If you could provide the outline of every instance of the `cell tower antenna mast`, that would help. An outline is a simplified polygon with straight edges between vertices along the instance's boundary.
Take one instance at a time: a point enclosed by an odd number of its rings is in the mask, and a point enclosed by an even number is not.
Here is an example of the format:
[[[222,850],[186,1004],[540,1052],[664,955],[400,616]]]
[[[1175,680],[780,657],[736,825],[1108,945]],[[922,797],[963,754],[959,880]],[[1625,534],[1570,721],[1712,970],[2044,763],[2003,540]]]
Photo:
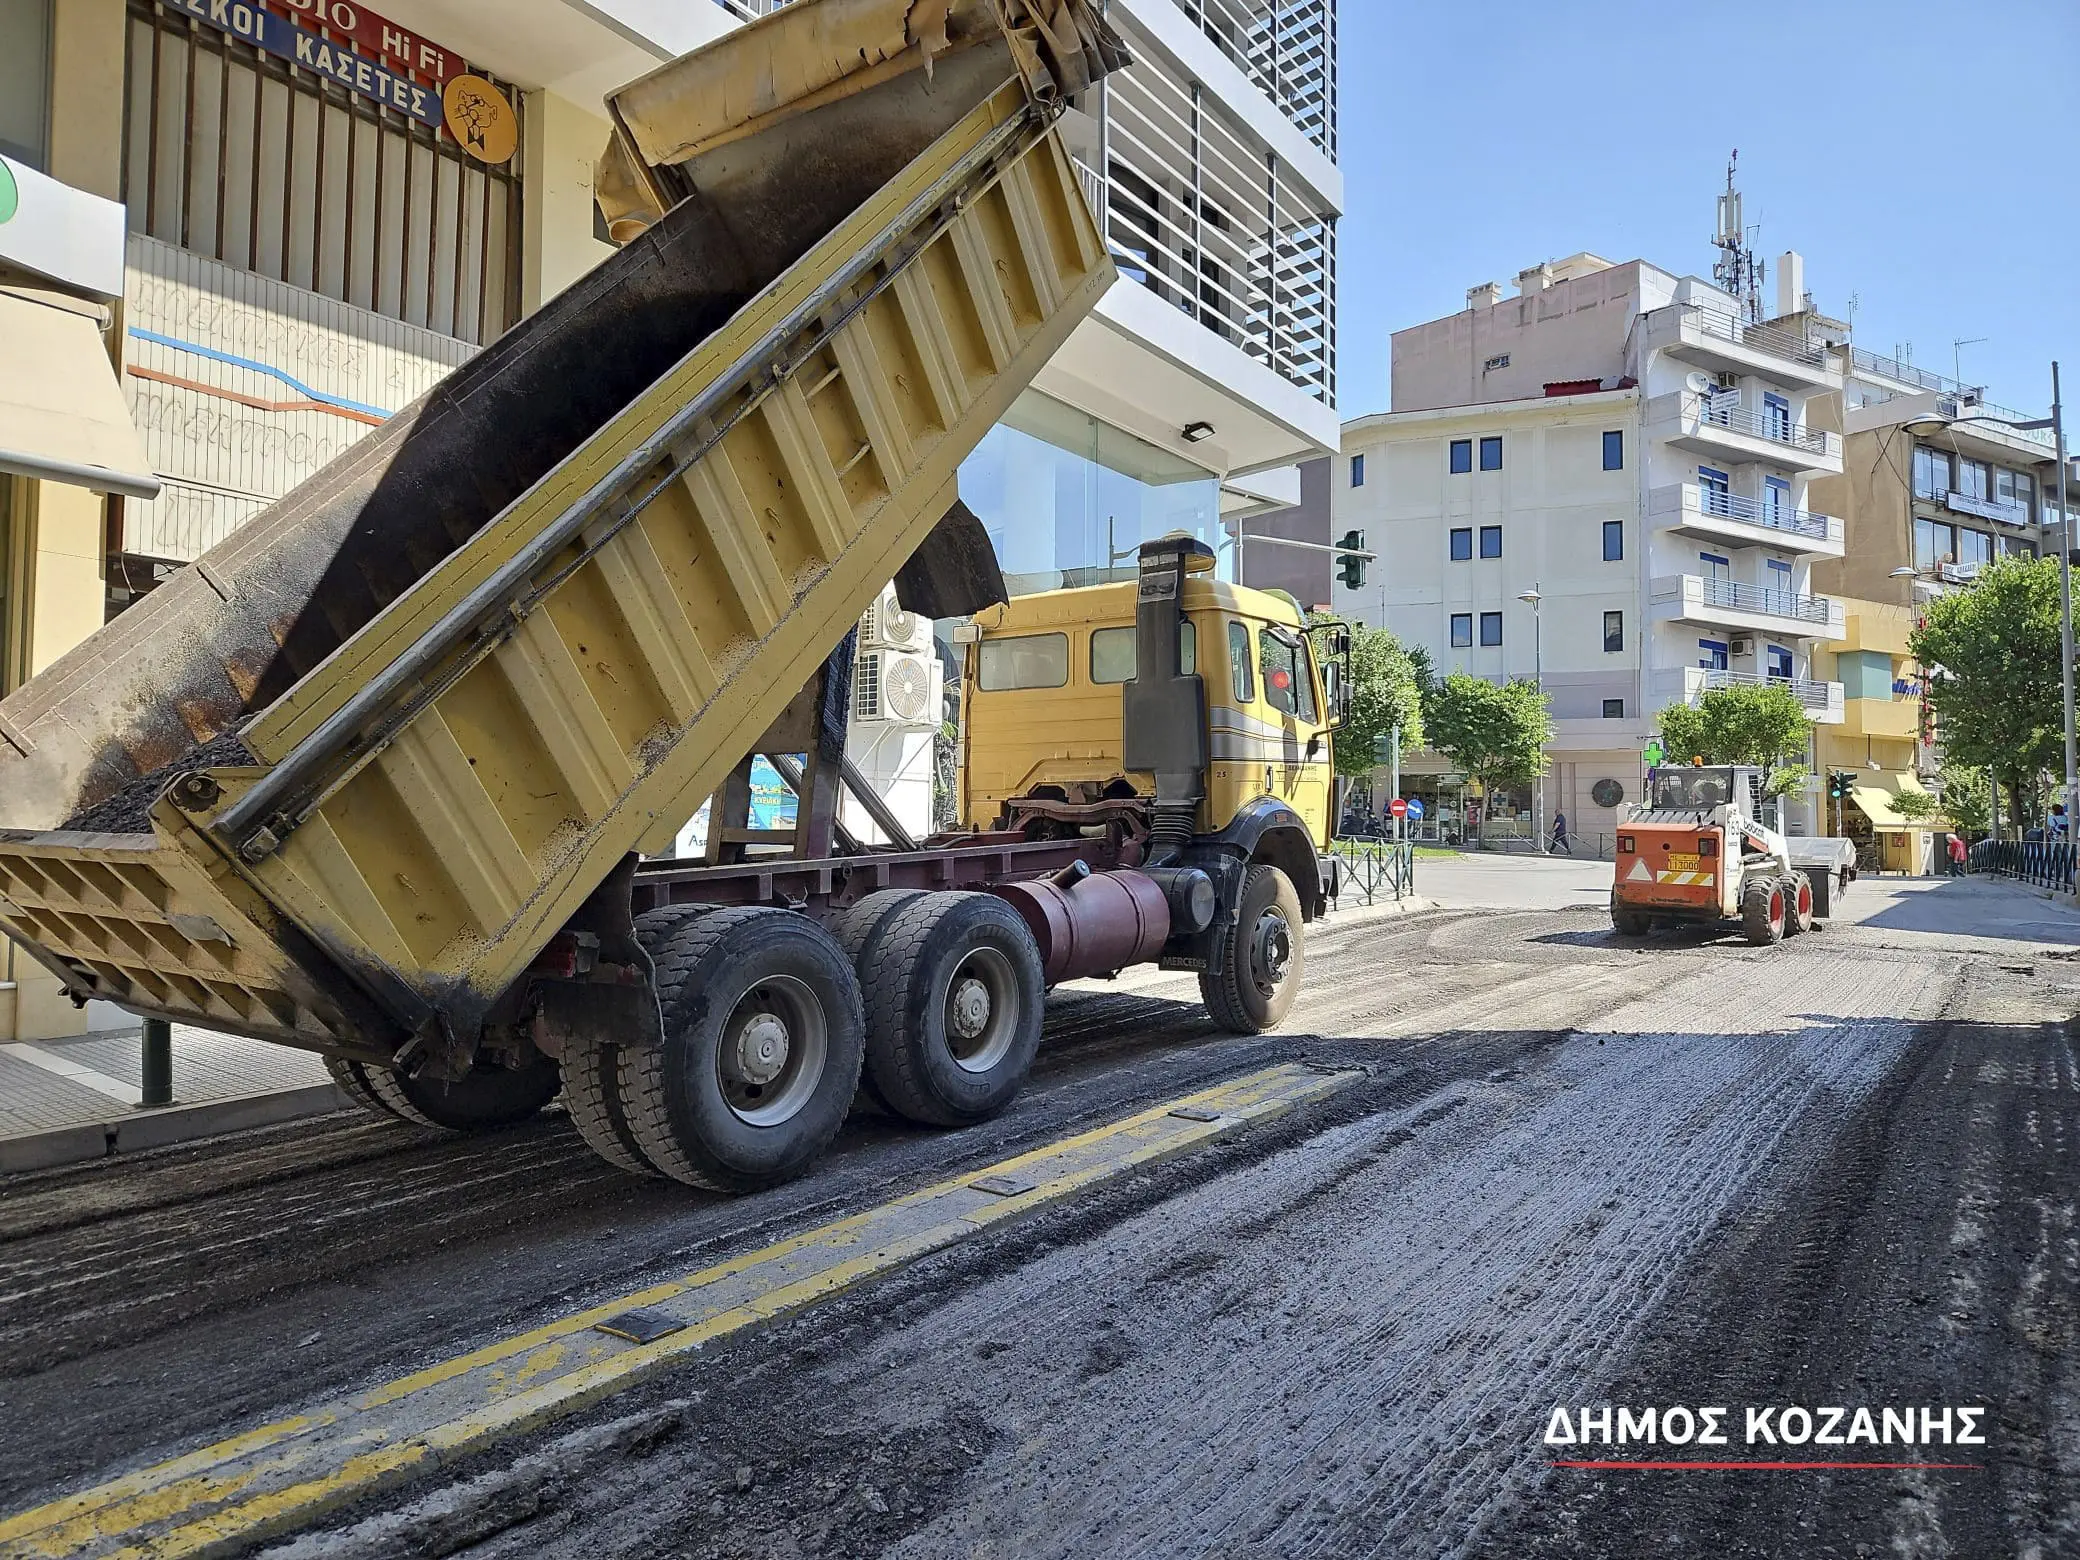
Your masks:
[[[1726,188],[1717,201],[1717,231],[1713,242],[1722,254],[1713,269],[1714,282],[1724,291],[1741,300],[1748,320],[1758,323],[1762,318],[1763,266],[1750,249],[1743,214],[1742,196],[1735,184],[1738,152],[1736,147],[1729,159]]]

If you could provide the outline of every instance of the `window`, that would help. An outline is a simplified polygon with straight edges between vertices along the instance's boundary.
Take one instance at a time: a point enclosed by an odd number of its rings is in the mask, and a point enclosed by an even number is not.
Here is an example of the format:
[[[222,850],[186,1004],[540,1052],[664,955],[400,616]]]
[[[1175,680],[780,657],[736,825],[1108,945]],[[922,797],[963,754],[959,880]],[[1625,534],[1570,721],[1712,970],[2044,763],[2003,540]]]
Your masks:
[[[1924,571],[1935,570],[1939,565],[1956,562],[1956,544],[1954,528],[1944,523],[1918,518],[1915,522],[1915,567]]]
[[[1602,701],[1602,718],[1623,720],[1625,713],[1624,699],[1620,698],[1607,698]]]
[[[2037,556],[2037,548],[2035,544],[2015,537],[2003,537],[2002,542],[2002,555],[2008,557],[2018,557],[2033,558]]]
[[[1501,436],[1485,436],[1480,439],[1480,471],[1500,471],[1503,467],[1503,441]]]
[[[1788,648],[1776,645],[1768,645],[1765,652],[1765,672],[1768,679],[1775,681],[1789,681],[1793,675],[1793,654]]]
[[[1451,561],[1468,561],[1472,556],[1473,533],[1471,527],[1451,528],[1449,535]]]
[[[1782,441],[1789,441],[1792,436],[1793,424],[1791,406],[1787,398],[1773,393],[1764,392],[1764,428],[1767,437]]]
[[[1782,478],[1766,476],[1764,480],[1763,517],[1766,523],[1781,526],[1787,524],[1792,511],[1790,483]]]
[[[1973,460],[1960,460],[1958,464],[1956,490],[1968,497],[1983,501],[1990,500],[1992,490],[1991,469],[1987,463]]]
[[[1355,488],[1362,487],[1365,482],[1365,455],[1360,453],[1350,456],[1350,487]]]
[[[1228,629],[1228,641],[1233,697],[1240,706],[1254,703],[1254,683],[1249,629],[1241,623],[1231,622]]]
[[[1502,557],[1502,527],[1498,525],[1485,525],[1480,528],[1480,556],[1484,559],[1497,559]]]
[[[1604,561],[1622,561],[1624,554],[1624,526],[1622,521],[1610,520],[1602,523],[1602,554]]]
[[[1464,474],[1472,471],[1472,444],[1469,439],[1451,440],[1449,455],[1449,468],[1452,474]]]
[[[1993,537],[1987,533],[1959,526],[1957,530],[1958,562],[1965,565],[1990,565],[1994,560],[1995,553]]]
[[[1793,572],[1790,562],[1774,559],[1766,559],[1764,574],[1764,608],[1782,611],[1795,611]]]
[[[1307,722],[1316,721],[1316,711],[1309,658],[1304,639],[1287,631],[1266,627],[1259,632],[1259,646],[1265,702],[1280,712]]]
[[[51,0],[0,0],[0,151],[39,172],[45,169],[50,63]]]
[[[1623,449],[1624,445],[1624,436],[1622,431],[1605,431],[1602,436],[1602,463],[1604,471],[1618,471],[1624,469]]]
[[[1138,656],[1138,630],[1132,626],[1094,630],[1090,637],[1090,678],[1095,685],[1122,684],[1136,675]],[[1188,619],[1180,625],[1180,672],[1188,676],[1196,672],[1196,628]]]
[[[1726,642],[1701,639],[1698,643],[1699,651],[1699,666],[1707,670],[1726,671],[1729,665],[1729,648]]]
[[[1472,646],[1472,617],[1470,613],[1455,613],[1450,616],[1450,643],[1453,648],[1465,648]]]
[[[1706,581],[1724,581],[1730,579],[1730,560],[1725,556],[1708,553],[1699,553],[1701,572]]]
[[[1712,468],[1698,467],[1701,513],[1724,516],[1731,514],[1730,479],[1726,473]]]
[[[1480,613],[1480,644],[1485,647],[1500,646],[1503,642],[1503,620],[1501,611]]]
[[[2034,499],[2034,482],[2031,475],[2002,468],[1996,471],[1995,501],[2019,508],[2022,512],[2017,518],[2027,524]]]
[[[1938,500],[1951,488],[1951,461],[1949,453],[1918,444],[1913,451],[1912,468],[1913,492],[1916,498]]]
[[[1603,648],[1606,653],[1618,653],[1624,650],[1623,612],[1614,610],[1603,613]]]
[[[1065,687],[1068,681],[1069,656],[1067,634],[1061,633],[1035,635],[983,640],[980,646],[978,684],[981,691],[1003,691]]]

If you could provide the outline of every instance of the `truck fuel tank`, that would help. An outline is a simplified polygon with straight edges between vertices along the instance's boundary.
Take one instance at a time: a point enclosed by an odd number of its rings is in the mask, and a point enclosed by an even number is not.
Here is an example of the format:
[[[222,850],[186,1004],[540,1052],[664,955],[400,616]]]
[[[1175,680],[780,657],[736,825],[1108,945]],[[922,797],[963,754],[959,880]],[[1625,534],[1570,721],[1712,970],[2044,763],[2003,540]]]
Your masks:
[[[1081,862],[1053,877],[999,884],[989,890],[1016,909],[1038,943],[1046,981],[1050,984],[1105,973],[1158,959],[1172,932],[1171,899],[1152,875],[1134,869],[1095,873]]]

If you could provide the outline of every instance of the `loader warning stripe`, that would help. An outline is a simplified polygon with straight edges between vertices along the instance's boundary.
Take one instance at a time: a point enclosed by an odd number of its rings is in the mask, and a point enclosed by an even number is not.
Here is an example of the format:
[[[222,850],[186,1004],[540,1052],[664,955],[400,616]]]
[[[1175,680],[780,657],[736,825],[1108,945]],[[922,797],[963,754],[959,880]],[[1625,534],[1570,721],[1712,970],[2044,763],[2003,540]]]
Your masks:
[[[0,1520],[0,1560],[49,1560],[53,1557],[189,1557],[234,1552],[298,1528],[369,1494],[430,1474],[495,1442],[539,1428],[672,1368],[717,1338],[794,1311],[1026,1212],[1149,1164],[1176,1157],[1332,1093],[1357,1080],[1358,1072],[1288,1064],[1263,1070],[940,1183],[761,1249],[571,1314],[491,1346]]]
[[[1661,884],[1690,885],[1712,885],[1715,879],[1712,871],[1672,871],[1664,870],[1654,873],[1655,880]]]

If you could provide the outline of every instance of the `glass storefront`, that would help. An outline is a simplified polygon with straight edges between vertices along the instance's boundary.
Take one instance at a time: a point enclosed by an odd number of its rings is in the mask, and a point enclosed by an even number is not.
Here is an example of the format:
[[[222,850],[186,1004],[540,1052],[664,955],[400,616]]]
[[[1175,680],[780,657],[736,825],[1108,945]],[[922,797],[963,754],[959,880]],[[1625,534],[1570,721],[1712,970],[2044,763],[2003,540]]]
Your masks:
[[[1140,543],[1174,531],[1187,531],[1215,548],[1219,578],[1233,578],[1233,543],[1219,519],[1219,481],[1215,474],[1036,392],[1026,391],[959,470],[959,494],[989,532],[1013,595],[1133,578]]]

